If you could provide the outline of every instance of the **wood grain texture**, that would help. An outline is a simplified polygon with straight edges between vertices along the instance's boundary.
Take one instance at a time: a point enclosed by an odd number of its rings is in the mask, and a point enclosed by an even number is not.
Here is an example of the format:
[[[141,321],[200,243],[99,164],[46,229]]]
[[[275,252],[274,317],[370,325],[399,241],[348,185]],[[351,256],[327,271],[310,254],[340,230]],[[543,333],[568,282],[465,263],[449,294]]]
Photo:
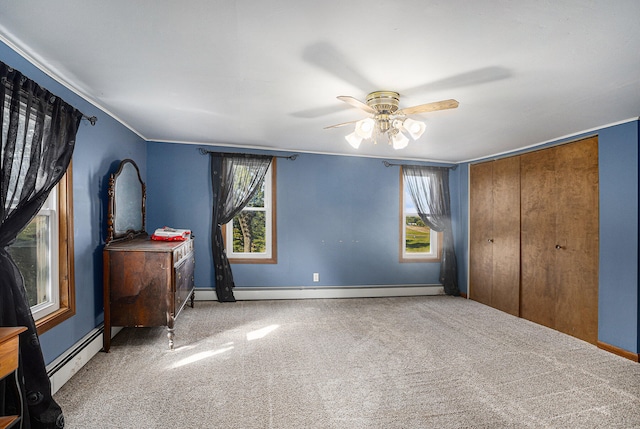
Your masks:
[[[520,260],[520,196],[519,157],[512,157],[494,161],[472,165],[470,176],[470,298],[516,316],[519,316]]]
[[[193,240],[181,241],[154,241],[145,236],[119,242],[112,242],[104,247],[104,277],[105,321],[104,350],[109,351],[111,326],[140,327],[167,326],[170,334],[170,344],[172,344],[174,324],[175,320],[194,290],[194,269],[195,259],[193,249]]]
[[[599,238],[598,215],[599,210],[597,137],[535,152],[521,156],[522,256],[521,316],[525,318],[595,344],[597,340],[598,300],[598,242]]]
[[[556,279],[558,287],[556,310],[556,329],[594,344],[597,343],[599,226],[598,155],[597,138],[592,138],[567,145],[559,146],[556,151],[557,191],[556,241],[561,248],[556,250]]]
[[[555,181],[555,148],[521,155],[521,317],[551,328],[555,327],[555,305],[557,298],[557,291],[555,273],[555,238],[556,198],[554,194],[556,186]]]
[[[0,327],[0,377],[3,387],[7,383],[7,389],[11,384],[17,393],[20,390],[17,384],[18,380],[16,373],[19,363],[19,335],[28,329],[25,327]],[[0,428],[18,427],[14,425],[19,422],[22,416],[16,415],[12,415],[6,416],[4,415],[0,417]],[[4,402],[0,404],[0,410],[5,411],[5,406]],[[22,406],[22,399],[20,398],[20,403],[17,408],[20,409]],[[1,400],[4,401],[4,393]]]
[[[495,161],[493,175],[493,249],[493,273],[492,306],[515,316],[519,316],[520,310],[520,157],[511,157]]]
[[[493,281],[493,245],[491,241],[493,237],[493,194],[492,190],[493,176],[493,161],[471,165],[470,170],[470,226],[469,297],[474,300],[487,305],[491,305]]]

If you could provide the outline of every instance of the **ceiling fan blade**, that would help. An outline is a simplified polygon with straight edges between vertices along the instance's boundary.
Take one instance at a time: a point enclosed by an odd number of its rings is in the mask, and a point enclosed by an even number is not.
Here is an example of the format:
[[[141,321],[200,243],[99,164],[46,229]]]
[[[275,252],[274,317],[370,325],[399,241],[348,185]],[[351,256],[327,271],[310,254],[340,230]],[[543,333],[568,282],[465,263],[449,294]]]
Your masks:
[[[342,101],[352,106],[365,111],[366,112],[371,114],[375,114],[376,112],[375,110],[363,102],[354,98],[355,97],[347,96],[338,96],[337,98]]]
[[[324,127],[324,129],[327,129],[336,128],[348,125],[354,124],[360,120],[353,120],[355,121],[351,121],[343,123],[333,125]]]
[[[406,108],[399,110],[394,113],[401,115],[409,115],[413,114],[429,112],[448,109],[457,108],[459,104],[456,100],[452,99],[424,104]]]

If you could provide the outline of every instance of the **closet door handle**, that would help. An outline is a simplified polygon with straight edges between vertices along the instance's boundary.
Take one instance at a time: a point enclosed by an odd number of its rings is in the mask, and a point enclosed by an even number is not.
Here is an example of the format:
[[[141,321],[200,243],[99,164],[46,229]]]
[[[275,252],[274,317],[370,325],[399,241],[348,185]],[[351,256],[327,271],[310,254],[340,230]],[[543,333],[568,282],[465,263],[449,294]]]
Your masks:
[[[494,241],[494,239],[489,239],[487,240],[489,243],[493,243]]]
[[[554,247],[558,250],[562,249],[562,246],[558,244],[559,245],[557,245]]]

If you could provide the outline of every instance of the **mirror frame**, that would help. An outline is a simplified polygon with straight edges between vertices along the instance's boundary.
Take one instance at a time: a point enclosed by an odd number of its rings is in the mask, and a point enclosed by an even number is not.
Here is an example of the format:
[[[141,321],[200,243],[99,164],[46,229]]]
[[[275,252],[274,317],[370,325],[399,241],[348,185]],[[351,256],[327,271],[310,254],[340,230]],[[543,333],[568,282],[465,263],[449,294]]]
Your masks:
[[[146,208],[146,184],[142,181],[138,167],[134,161],[130,159],[124,159],[121,162],[117,171],[109,176],[108,203],[107,232],[106,244],[116,241],[133,238],[142,235],[147,235],[145,228]],[[137,230],[130,229],[126,231],[116,231],[115,226],[116,220],[118,216],[116,200],[117,199],[116,190],[118,179],[122,180],[121,175],[124,169],[127,164],[132,165],[136,172],[138,181],[141,188],[141,229]]]

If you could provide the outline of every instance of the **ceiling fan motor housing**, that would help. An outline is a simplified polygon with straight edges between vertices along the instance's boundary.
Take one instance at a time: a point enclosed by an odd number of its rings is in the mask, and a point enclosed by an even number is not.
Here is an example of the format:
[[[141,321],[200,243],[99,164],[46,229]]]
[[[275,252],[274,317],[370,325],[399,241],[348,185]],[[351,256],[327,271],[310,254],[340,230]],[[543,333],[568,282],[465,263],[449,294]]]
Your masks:
[[[376,91],[368,94],[366,101],[366,104],[373,109],[379,114],[385,114],[387,115],[392,114],[398,110],[399,102],[399,93],[391,91]]]

